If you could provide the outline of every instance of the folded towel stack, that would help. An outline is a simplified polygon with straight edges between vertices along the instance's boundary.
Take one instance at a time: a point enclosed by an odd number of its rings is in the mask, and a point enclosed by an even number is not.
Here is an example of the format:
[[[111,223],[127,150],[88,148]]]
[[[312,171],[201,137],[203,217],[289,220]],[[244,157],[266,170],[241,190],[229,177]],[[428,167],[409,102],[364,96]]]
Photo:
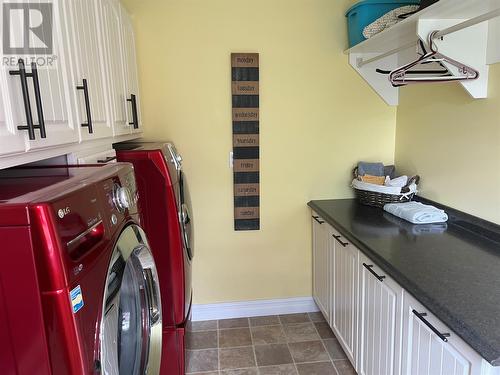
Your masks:
[[[376,176],[385,176],[384,164],[382,163],[359,162],[358,165],[358,175],[361,176],[367,175]]]
[[[402,187],[394,186],[387,186],[369,183],[363,181],[359,181],[357,178],[352,181],[352,187],[359,190],[363,190],[378,193],[396,195],[400,195],[402,191]],[[409,187],[408,194],[413,194],[417,192],[417,185],[413,182]]]
[[[369,191],[390,194],[401,194],[401,189],[407,185],[409,180],[408,176],[402,176],[394,178],[395,170],[395,166],[386,166],[382,163],[359,162],[357,169],[357,176],[358,176],[352,184],[354,188]],[[415,193],[417,188],[416,184],[410,187],[410,193]]]
[[[444,211],[433,206],[423,204],[419,202],[409,202],[405,203],[392,203],[384,205],[384,210],[396,216],[415,224],[421,224],[442,223],[448,221],[448,216]]]
[[[402,176],[392,179],[391,180],[389,176],[386,177],[384,185],[386,186],[395,187],[401,187],[401,188],[407,185],[408,181],[408,176],[404,175],[405,176]]]

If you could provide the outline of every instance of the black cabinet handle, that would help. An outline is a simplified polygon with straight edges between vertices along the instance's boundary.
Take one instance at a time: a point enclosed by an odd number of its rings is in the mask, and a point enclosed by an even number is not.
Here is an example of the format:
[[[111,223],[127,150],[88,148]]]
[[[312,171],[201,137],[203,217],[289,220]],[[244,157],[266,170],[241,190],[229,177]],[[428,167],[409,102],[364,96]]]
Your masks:
[[[320,224],[324,224],[324,222],[323,220],[322,222],[318,216],[312,216],[313,219]]]
[[[376,273],[373,269],[374,266],[373,265],[369,265],[365,263],[363,263],[363,266],[371,273],[380,281],[382,282],[386,277],[387,276],[381,276]]]
[[[450,333],[442,333],[437,330],[431,323],[424,318],[428,314],[426,313],[420,313],[413,309],[412,312],[429,328],[444,342],[448,342],[448,337],[450,337]]]
[[[131,98],[126,100],[129,102],[131,102],[132,108],[132,113],[133,121],[129,123],[129,125],[133,125],[134,130],[139,128],[138,118],[137,103],[136,95],[132,94],[131,93]]]
[[[338,235],[332,235],[333,239],[334,238],[344,247],[348,246],[349,244],[348,242],[344,242],[341,240],[341,236],[340,235],[336,236]]]
[[[35,99],[37,110],[39,125],[34,127],[36,128],[38,127],[40,131],[41,138],[46,138],[46,134],[44,118],[42,101],[41,96],[39,80],[38,76],[36,63],[33,62],[31,65],[32,71],[31,75],[33,78],[33,83],[35,95]]]
[[[116,159],[116,156],[112,157],[107,157],[104,159],[97,160],[97,163],[107,163],[111,161]]]
[[[91,112],[87,80],[85,79],[82,80],[82,85],[80,86],[76,86],[77,90],[83,90],[84,92],[85,105],[87,117],[87,122],[80,125],[83,127],[87,127],[88,129],[89,134],[93,134],[93,126]]]
[[[23,98],[25,112],[27,124],[27,126],[17,126],[18,130],[28,130],[29,140],[34,140],[36,139],[35,135],[33,122],[31,110],[30,100],[28,90],[27,78],[27,74],[25,68],[24,62],[21,58],[18,61],[19,70],[15,71],[10,71],[9,74],[12,75],[19,75],[20,77],[22,94]]]

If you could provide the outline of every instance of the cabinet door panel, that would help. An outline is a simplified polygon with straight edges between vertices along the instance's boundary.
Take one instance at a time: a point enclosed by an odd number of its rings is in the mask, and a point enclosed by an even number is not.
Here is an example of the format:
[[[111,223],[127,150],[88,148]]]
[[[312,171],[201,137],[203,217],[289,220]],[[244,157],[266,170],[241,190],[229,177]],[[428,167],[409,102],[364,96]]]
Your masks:
[[[131,130],[128,119],[127,84],[127,78],[125,68],[124,44],[122,35],[122,31],[120,9],[120,3],[116,0],[99,0],[102,16],[102,33],[104,37],[105,53],[106,60],[105,66],[109,91],[109,95],[111,115],[111,119],[113,130],[113,134],[117,135],[130,134]]]
[[[132,23],[130,18],[122,5],[121,8],[121,19],[124,48],[125,70],[126,75],[127,91],[128,99],[132,94],[136,95],[136,100],[138,123],[138,127],[136,128],[132,127],[131,131],[134,133],[142,132],[142,128],[141,123],[142,119],[141,114],[139,88],[137,66],[137,59],[135,47],[135,37]],[[129,123],[133,123],[132,103],[129,102],[127,109],[128,119]]]
[[[410,375],[481,375],[482,358],[444,325],[412,297],[406,294],[404,299],[403,328],[403,374]],[[424,318],[441,333],[451,333],[448,342],[444,341],[415,314],[412,310],[426,314]]]
[[[334,256],[335,258],[333,301],[332,307],[333,315],[332,327],[351,362],[356,366],[357,332],[357,317],[358,295],[358,250],[353,246],[349,244],[345,247],[339,244],[335,244]]]
[[[359,372],[364,375],[400,375],[401,330],[403,289],[376,266],[365,255],[360,255],[360,299],[361,303],[360,320],[360,335]],[[370,269],[384,279],[380,280],[371,273]]]
[[[4,81],[5,76],[1,76],[0,79],[0,149],[0,155],[6,155],[16,153],[24,152],[26,147],[24,137],[17,128],[17,125],[13,123],[10,109],[6,106],[7,82]]]
[[[100,25],[101,15],[99,11],[99,4],[97,0],[68,0],[64,2],[66,16],[66,27],[68,31],[67,41],[70,54],[72,73],[71,90],[77,104],[76,109],[76,120],[83,140],[110,136],[112,134],[109,105],[107,99],[107,91],[103,41]],[[77,86],[83,86],[83,79],[87,79],[89,101],[91,113],[93,133],[89,134],[89,129],[80,125],[88,122],[88,115],[86,110],[85,95],[83,90],[78,90]]]
[[[29,140],[27,132],[23,130],[19,132],[24,139],[27,150],[38,149],[76,142],[78,141],[78,132],[74,126],[68,93],[68,69],[63,40],[63,31],[60,26],[63,19],[58,1],[52,3],[52,22],[42,22],[40,28],[52,27],[52,42],[53,50],[51,55],[35,54],[16,56],[12,55],[6,56],[15,60],[21,56],[25,61],[27,73],[32,73],[31,62],[36,62],[39,81],[40,94],[47,138],[41,138],[39,130],[35,130],[36,140]],[[6,84],[5,103],[10,109],[12,126],[16,128],[20,125],[26,126],[27,122],[21,86],[20,76],[9,75],[9,71],[18,70],[19,66],[15,65],[7,69],[2,69],[2,79]],[[27,77],[31,111],[34,125],[39,123],[32,77]],[[30,45],[37,45],[34,32],[29,34]],[[43,1],[30,1],[35,6],[39,6]],[[17,12],[21,17],[25,12]],[[19,20],[10,20],[14,22],[22,22]]]
[[[313,225],[313,295],[316,303],[328,322],[330,314],[330,295],[329,254],[329,234],[328,225],[314,213],[312,221]],[[313,218],[315,217],[319,218],[316,220]]]

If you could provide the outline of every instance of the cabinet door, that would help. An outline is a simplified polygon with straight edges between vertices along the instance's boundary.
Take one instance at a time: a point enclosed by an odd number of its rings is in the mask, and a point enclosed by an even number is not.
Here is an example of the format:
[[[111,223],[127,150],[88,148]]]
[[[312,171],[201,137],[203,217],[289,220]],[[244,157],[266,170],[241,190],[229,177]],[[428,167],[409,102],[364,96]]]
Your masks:
[[[360,337],[359,356],[359,375],[397,375],[401,373],[400,366],[403,290],[397,283],[387,276],[365,256],[360,253],[360,304],[361,308],[359,316]]]
[[[330,317],[330,271],[329,266],[330,262],[329,255],[329,225],[320,217],[317,214],[313,213],[312,221],[313,225],[313,296],[317,305],[323,314],[326,320],[329,321]]]
[[[128,101],[127,111],[129,124],[134,122],[134,110],[136,111],[137,121],[138,122],[136,127],[132,127],[131,131],[134,133],[142,132],[141,120],[139,88],[135,42],[135,36],[131,19],[123,6],[120,6],[121,12],[121,22],[124,45],[124,55],[127,91],[128,96],[127,99],[131,99],[133,94],[135,97],[135,103]]]
[[[27,145],[26,150],[38,149],[76,142],[78,141],[78,131],[72,119],[71,104],[69,93],[69,80],[67,60],[63,42],[63,30],[61,26],[63,18],[60,7],[60,2],[56,1],[49,3],[52,7],[52,22],[42,18],[41,29],[52,28],[52,53],[45,54],[38,52],[20,56],[14,54],[2,56],[15,62],[19,56],[24,59],[27,73],[32,73],[31,63],[35,62],[37,67],[40,95],[36,97],[34,87],[34,78],[27,77],[28,92],[30,105],[29,110],[32,115],[34,125],[40,124],[40,119],[37,112],[37,98],[41,103],[40,108],[43,112],[46,138],[42,138],[39,129],[35,130],[36,140],[29,140],[27,131],[20,132],[23,136]],[[9,71],[19,70],[17,63],[13,63],[8,67],[1,70],[2,80],[6,82],[6,104],[10,107],[12,118],[13,127],[27,126],[26,105],[23,99],[20,75],[10,75]],[[13,24],[23,25],[27,14],[37,14],[36,11],[19,10],[6,15]],[[28,39],[31,46],[39,46],[44,41],[36,40],[36,33],[30,32]],[[38,7],[48,2],[38,0],[23,4],[27,6]]]
[[[8,154],[24,152],[26,147],[24,137],[13,123],[12,121],[9,121],[10,115],[9,108],[5,106],[5,95],[7,90],[5,90],[7,83],[1,80],[6,77],[0,77],[0,155],[8,155]]]
[[[353,366],[356,367],[356,360],[358,337],[357,323],[358,303],[358,250],[344,238],[334,231],[332,234],[336,240],[334,252],[334,271],[332,313],[332,328]]]
[[[102,17],[101,32],[103,36],[103,43],[105,47],[105,68],[109,90],[108,100],[111,113],[111,121],[114,135],[130,134],[132,127],[129,125],[128,112],[129,107],[127,85],[127,78],[125,68],[125,64],[124,43],[122,35],[121,15],[120,4],[118,0],[98,0],[100,11]]]
[[[4,46],[3,30],[0,30],[2,34],[0,38],[0,56],[2,59],[2,74],[0,74],[0,155],[6,155],[24,152],[26,147],[25,142],[24,131],[18,130],[17,126],[22,124],[13,123],[12,115],[12,109],[10,105],[10,97],[8,88],[11,78],[4,70],[16,69],[16,66],[11,67],[5,66],[4,59],[9,59],[10,56],[3,54]],[[0,1],[0,19],[4,21],[4,1]],[[15,64],[15,56],[13,60]]]
[[[65,26],[67,30],[67,41],[70,54],[72,79],[70,86],[76,104],[75,113],[80,132],[80,137],[84,140],[111,136],[112,132],[107,91],[103,41],[100,24],[101,16],[98,0],[67,0],[61,3],[65,9]],[[88,124],[89,116],[86,106],[88,98],[92,128],[81,124]],[[87,85],[85,93],[84,79]]]
[[[418,302],[407,293],[405,293],[403,315],[403,375],[481,375],[482,358],[443,324]]]

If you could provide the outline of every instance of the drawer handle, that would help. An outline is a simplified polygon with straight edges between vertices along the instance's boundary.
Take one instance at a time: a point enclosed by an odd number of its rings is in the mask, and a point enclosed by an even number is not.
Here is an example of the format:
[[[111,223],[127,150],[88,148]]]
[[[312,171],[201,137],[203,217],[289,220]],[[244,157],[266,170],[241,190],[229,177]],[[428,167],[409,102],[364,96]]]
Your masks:
[[[139,128],[138,115],[137,106],[137,102],[136,95],[132,94],[131,95],[130,99],[127,99],[127,101],[131,103],[132,109],[132,122],[129,122],[129,125],[133,125],[134,130]]]
[[[374,266],[373,265],[369,265],[365,263],[363,263],[363,266],[372,274],[380,281],[383,282],[386,277],[387,276],[382,276],[377,274],[373,269]]]
[[[104,164],[108,163],[114,160],[116,160],[117,157],[115,156],[113,157],[106,157],[105,159],[101,159],[97,160],[97,163]]]
[[[324,222],[323,220],[322,222],[318,216],[312,216],[313,219],[320,224],[324,224]]]
[[[348,242],[344,242],[341,240],[341,236],[340,235],[336,236],[338,235],[332,235],[333,239],[334,238],[344,247],[348,246],[349,244]]]
[[[83,78],[81,86],[76,86],[77,90],[83,90],[84,94],[86,112],[87,116],[87,122],[80,125],[83,127],[87,127],[88,129],[89,134],[93,134],[93,125],[92,121],[91,112],[90,102],[88,88],[87,80]]]
[[[31,63],[32,72],[27,74],[23,58],[18,60],[19,70],[9,72],[10,75],[19,75],[21,82],[21,88],[23,99],[26,118],[27,126],[17,126],[17,130],[27,130],[28,132],[29,140],[36,140],[35,129],[39,129],[41,138],[46,138],[46,134],[43,111],[40,90],[39,81],[37,71],[36,63]],[[33,79],[33,86],[35,94],[35,99],[39,124],[35,125],[32,117],[30,100],[29,96],[27,78],[29,77]]]
[[[444,342],[448,342],[448,337],[450,337],[450,333],[442,333],[437,330],[431,323],[424,318],[428,314],[426,313],[420,313],[413,309],[412,312],[429,328]]]

